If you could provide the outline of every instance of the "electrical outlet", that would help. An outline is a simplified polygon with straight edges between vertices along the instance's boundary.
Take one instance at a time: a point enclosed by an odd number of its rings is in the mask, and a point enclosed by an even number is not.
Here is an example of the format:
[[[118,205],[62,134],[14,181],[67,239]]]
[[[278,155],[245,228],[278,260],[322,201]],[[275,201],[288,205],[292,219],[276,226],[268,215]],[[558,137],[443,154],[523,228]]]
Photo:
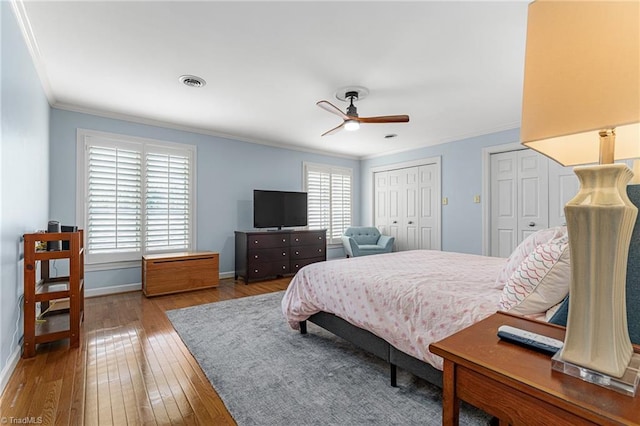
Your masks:
[[[447,197],[443,197],[442,200],[442,205],[448,205],[448,199]]]

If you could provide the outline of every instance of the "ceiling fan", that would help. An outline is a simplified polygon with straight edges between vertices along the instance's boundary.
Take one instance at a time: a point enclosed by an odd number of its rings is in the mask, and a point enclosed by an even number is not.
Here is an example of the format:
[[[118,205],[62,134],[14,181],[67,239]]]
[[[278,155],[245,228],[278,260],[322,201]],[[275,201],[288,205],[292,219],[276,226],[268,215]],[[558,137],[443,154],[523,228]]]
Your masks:
[[[325,100],[319,101],[315,104],[327,111],[337,115],[343,119],[343,123],[336,127],[322,134],[321,136],[330,135],[335,133],[344,128],[349,131],[358,129],[361,122],[362,123],[396,123],[409,122],[409,115],[396,115],[369,117],[358,117],[357,108],[353,103],[354,99],[358,99],[359,95],[358,91],[353,91],[347,91],[344,95],[345,100],[349,99],[350,104],[347,108],[346,114],[341,111],[338,107]]]

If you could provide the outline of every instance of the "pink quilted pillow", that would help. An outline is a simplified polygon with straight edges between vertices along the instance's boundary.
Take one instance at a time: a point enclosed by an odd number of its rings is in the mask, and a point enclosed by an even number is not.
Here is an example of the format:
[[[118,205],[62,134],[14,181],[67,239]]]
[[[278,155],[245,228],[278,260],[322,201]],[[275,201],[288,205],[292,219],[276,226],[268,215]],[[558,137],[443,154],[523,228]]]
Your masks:
[[[559,226],[540,230],[530,235],[521,242],[512,253],[507,260],[503,268],[497,277],[495,287],[501,290],[518,267],[536,247],[567,234],[567,230],[566,226]]]
[[[518,266],[504,286],[500,301],[501,309],[522,315],[540,313],[546,311],[563,300],[569,290],[571,273],[570,266],[570,256],[568,242],[568,235],[565,234],[546,243],[538,245]]]

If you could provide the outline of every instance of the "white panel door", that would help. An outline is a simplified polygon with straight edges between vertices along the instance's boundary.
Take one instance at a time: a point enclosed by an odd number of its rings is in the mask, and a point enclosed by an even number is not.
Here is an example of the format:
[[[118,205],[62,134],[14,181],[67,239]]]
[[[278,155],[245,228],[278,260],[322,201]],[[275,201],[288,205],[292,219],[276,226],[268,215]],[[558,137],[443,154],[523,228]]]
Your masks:
[[[419,166],[419,192],[420,212],[419,222],[420,244],[419,248],[424,249],[440,250],[441,246],[440,231],[438,226],[439,220],[439,196],[435,195],[439,193],[440,182],[440,178],[437,172],[439,168],[434,164]]]
[[[553,161],[549,161],[549,226],[552,227],[566,225],[566,220],[564,210],[565,205],[578,193],[580,185],[579,180],[572,167],[565,167]]]
[[[378,172],[374,174],[374,191],[375,197],[374,201],[375,205],[374,206],[375,211],[374,215],[374,225],[379,229],[382,234],[389,235],[389,206],[388,197],[389,187],[388,189],[389,172],[385,171],[386,172]]]
[[[522,241],[531,234],[542,229],[548,228],[549,219],[548,158],[532,150],[516,151],[518,166],[517,176],[518,182],[518,243]]]
[[[384,234],[395,237],[394,251],[400,251],[418,249],[426,249],[441,250],[440,213],[440,166],[438,162],[420,165],[407,165],[407,167],[378,172],[374,172],[374,192],[375,196],[374,205],[374,224]]]
[[[388,195],[389,211],[388,220],[389,234],[395,238],[395,250],[402,250],[402,232],[401,232],[404,213],[404,184],[403,173],[397,170],[388,171],[388,189],[389,187]]]
[[[401,219],[402,228],[400,234],[402,250],[412,250],[420,248],[421,244],[420,240],[419,223],[419,209],[421,205],[419,195],[419,167],[410,167],[412,168],[401,169],[400,172],[404,172],[404,210],[405,214]]]
[[[517,209],[518,205],[517,156],[516,152],[503,152],[505,153],[492,154],[490,163],[491,171],[491,180],[490,184],[491,192],[491,256],[508,257],[517,245],[518,215]]]

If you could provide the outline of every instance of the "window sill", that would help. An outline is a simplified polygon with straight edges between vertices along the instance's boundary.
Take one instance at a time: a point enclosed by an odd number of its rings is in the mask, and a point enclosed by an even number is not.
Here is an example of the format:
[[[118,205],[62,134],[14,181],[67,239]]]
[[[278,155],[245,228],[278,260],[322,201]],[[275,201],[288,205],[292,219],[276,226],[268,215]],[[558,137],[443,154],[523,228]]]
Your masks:
[[[111,270],[133,268],[141,268],[141,258],[140,260],[124,261],[103,263],[85,264],[84,268],[85,272],[91,272],[107,270]]]

